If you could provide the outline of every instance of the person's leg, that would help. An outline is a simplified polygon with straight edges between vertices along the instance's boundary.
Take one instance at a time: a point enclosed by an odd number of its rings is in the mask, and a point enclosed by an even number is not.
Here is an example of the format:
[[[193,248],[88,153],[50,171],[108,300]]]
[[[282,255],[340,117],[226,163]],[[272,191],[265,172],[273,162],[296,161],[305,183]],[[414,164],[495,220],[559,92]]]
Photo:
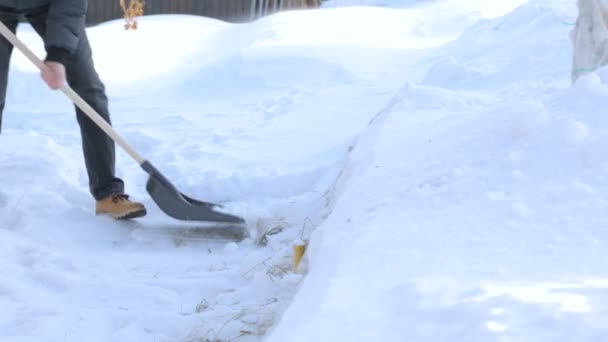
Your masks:
[[[84,156],[89,179],[90,192],[96,200],[100,200],[114,193],[122,193],[124,189],[123,181],[115,176],[115,149],[114,142],[90,119],[76,106],[76,115],[81,131]],[[110,116],[108,108],[108,101],[104,87],[94,67],[91,49],[85,32],[80,32],[81,38],[77,50],[70,58],[66,66],[66,76],[69,86],[100,114],[110,124]],[[26,14],[27,19],[42,38],[46,33],[46,22],[47,10],[43,8]]]
[[[115,176],[115,142],[93,122],[87,115],[76,106],[76,113],[81,132],[84,155],[88,173],[91,193],[96,200],[100,200],[111,194],[124,192],[124,182]],[[69,60],[66,66],[66,75],[69,86],[77,93],[106,121],[111,124],[110,116],[105,88],[94,67],[91,50],[86,33],[83,32],[76,52]]]
[[[2,116],[5,105],[7,87],[8,83],[8,77],[10,61],[13,48],[11,43],[3,37],[0,36],[0,131],[2,127]],[[11,31],[15,32],[18,24],[18,19],[15,15],[8,13],[0,12],[0,19],[4,25],[6,25]]]
[[[118,218],[129,218],[143,216],[146,211],[140,203],[131,203],[124,194],[124,182],[115,176],[115,145],[112,139],[91,120],[87,115],[76,106],[76,113],[81,132],[84,157],[89,179],[90,192],[98,202],[97,213],[107,213]],[[89,104],[106,122],[111,123],[107,98],[104,85],[95,69],[90,45],[85,31],[80,32],[80,40],[76,51],[68,60],[66,66],[66,76],[69,86]],[[44,8],[25,14],[28,20],[41,37],[45,37],[47,12]]]

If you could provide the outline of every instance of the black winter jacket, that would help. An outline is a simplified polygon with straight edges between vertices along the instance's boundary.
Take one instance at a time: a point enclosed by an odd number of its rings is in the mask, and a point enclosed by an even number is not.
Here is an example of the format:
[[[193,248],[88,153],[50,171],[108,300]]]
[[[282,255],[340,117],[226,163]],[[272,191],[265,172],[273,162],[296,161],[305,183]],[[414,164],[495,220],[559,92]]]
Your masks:
[[[87,6],[87,0],[0,0],[0,6],[3,11],[13,11],[16,13],[26,13],[30,10],[41,8],[48,8],[47,27],[47,32],[44,41],[47,54],[46,60],[61,62],[65,64],[65,60],[76,50],[79,40],[84,31],[86,18]]]

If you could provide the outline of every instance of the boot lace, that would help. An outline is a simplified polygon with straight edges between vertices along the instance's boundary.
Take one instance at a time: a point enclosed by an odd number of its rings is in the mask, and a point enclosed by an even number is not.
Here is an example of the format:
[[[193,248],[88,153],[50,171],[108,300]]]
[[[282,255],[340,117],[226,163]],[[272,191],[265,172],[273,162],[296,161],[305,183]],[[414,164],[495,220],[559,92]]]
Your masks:
[[[112,194],[111,197],[112,202],[115,203],[116,203],[128,200],[129,196],[125,194]]]

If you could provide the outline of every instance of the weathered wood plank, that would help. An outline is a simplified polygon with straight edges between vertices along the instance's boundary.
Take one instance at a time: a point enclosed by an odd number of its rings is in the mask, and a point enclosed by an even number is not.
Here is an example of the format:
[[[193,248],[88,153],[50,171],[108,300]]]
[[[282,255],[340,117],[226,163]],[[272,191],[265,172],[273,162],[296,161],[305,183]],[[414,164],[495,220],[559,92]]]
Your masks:
[[[241,22],[250,20],[253,13],[255,19],[260,15],[263,10],[266,15],[282,9],[309,7],[319,7],[322,0],[206,0],[145,0],[145,14],[177,13],[197,15],[210,17],[233,22]],[[123,17],[123,13],[118,0],[89,0],[89,4],[87,16],[87,20],[89,24],[95,24]],[[129,0],[126,0],[128,5]]]

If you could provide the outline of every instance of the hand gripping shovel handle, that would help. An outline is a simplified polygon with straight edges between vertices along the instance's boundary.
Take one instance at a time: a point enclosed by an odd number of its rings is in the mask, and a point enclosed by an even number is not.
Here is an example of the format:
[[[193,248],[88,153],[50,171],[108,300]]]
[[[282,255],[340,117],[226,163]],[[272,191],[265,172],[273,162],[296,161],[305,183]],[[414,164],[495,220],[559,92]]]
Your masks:
[[[76,105],[92,120],[109,136],[127,152],[139,165],[143,165],[146,161],[143,157],[132,148],[99,114],[73,90],[66,84],[59,89],[70,98],[75,105]],[[46,67],[42,60],[37,57],[12,31],[7,28],[5,24],[0,21],[0,32],[10,43],[16,47],[34,64],[42,71]]]

